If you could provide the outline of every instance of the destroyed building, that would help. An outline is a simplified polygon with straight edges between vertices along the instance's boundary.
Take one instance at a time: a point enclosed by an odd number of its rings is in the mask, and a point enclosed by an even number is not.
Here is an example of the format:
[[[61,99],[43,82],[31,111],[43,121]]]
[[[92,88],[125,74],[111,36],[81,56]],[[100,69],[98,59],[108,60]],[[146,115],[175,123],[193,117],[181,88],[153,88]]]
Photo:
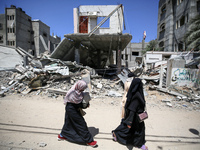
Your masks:
[[[147,52],[145,56],[139,57],[141,51],[136,48],[142,49],[146,46],[141,44],[134,46],[135,50],[131,49],[133,45],[129,43],[133,37],[129,34],[124,34],[122,29],[124,24],[123,9],[122,5],[94,5],[90,6],[81,6],[74,9],[74,34],[66,34],[64,38],[55,49],[51,55],[44,54],[41,58],[36,58],[31,54],[22,48],[12,48],[1,46],[0,50],[2,54],[0,60],[0,64],[7,64],[0,67],[3,70],[13,70],[11,71],[0,72],[0,96],[4,96],[8,93],[18,93],[25,95],[30,93],[38,95],[48,95],[55,98],[59,95],[64,95],[66,92],[76,81],[81,79],[87,82],[92,97],[119,96],[123,96],[123,85],[128,77],[129,71],[133,71],[137,76],[141,78],[144,84],[145,90],[156,90],[163,93],[175,96],[174,101],[182,100],[196,104],[200,106],[200,92],[199,94],[200,80],[199,66],[200,60],[199,53],[187,52],[189,53],[169,52]],[[131,70],[122,62],[125,60],[128,54],[132,62],[135,56],[135,60],[127,66],[136,65],[138,67]],[[35,20],[35,29],[44,24],[38,20]],[[44,42],[41,37],[42,33],[38,32],[38,39]],[[111,78],[104,78],[105,73],[108,73]],[[12,59],[17,65],[10,64]],[[29,64],[25,64],[25,59],[28,59]],[[172,106],[172,104],[167,101],[168,105]],[[127,51],[124,50],[126,46]]]
[[[165,87],[166,88],[172,85],[181,86],[185,86],[199,89],[200,87],[200,80],[199,76],[200,70],[199,72],[200,53],[198,52],[183,52],[185,53],[179,52],[162,52],[150,51],[145,54],[145,67],[144,72],[150,76],[146,77],[148,76],[143,76],[146,80],[150,80],[159,81],[159,87],[161,88]]]
[[[74,34],[66,34],[64,39],[60,43],[50,57],[55,59],[59,59],[63,61],[75,61],[79,64],[81,64],[85,66],[89,66],[93,68],[100,69],[104,68],[107,66],[114,66],[120,70],[121,66],[121,54],[124,49],[131,40],[132,39],[132,35],[125,33],[124,35],[123,30],[124,21],[123,14],[123,7],[120,3],[120,5],[82,5],[77,8],[74,8]],[[114,60],[117,62],[114,65]]]
[[[52,52],[61,40],[61,38],[57,36],[53,35],[51,37],[50,32],[50,27],[41,21],[39,20],[32,20],[32,18],[28,15],[25,12],[22,8],[17,8],[17,7],[13,5],[9,6],[11,7],[5,8],[5,14],[0,14],[0,45],[16,48],[20,47],[21,48],[35,57],[40,57],[40,55],[46,51],[50,53]]]

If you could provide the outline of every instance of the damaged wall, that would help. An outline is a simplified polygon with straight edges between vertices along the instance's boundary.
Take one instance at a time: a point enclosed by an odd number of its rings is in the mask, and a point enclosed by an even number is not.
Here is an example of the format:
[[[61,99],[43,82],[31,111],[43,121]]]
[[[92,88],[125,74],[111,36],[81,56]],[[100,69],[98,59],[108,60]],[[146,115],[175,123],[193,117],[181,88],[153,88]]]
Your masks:
[[[171,80],[171,84],[179,84],[177,85],[182,86],[187,85],[187,87],[194,87],[199,88],[200,82],[200,73],[199,69],[182,68],[172,68]]]
[[[74,8],[73,13],[74,11],[74,33],[79,33],[79,25],[83,25],[86,20],[87,22],[87,32],[84,33],[89,33],[97,24],[112,12],[118,5],[82,5],[77,8]],[[96,34],[115,33],[121,33],[123,29],[123,14],[121,9],[118,9],[107,21],[109,22],[105,23],[108,25],[105,27],[101,27],[95,32]],[[82,16],[83,16],[86,18],[80,22],[79,17],[81,17]]]
[[[8,47],[0,46],[0,70],[11,70],[9,69],[13,70],[17,64],[23,65],[23,58],[14,48]]]
[[[168,60],[167,63],[167,73],[166,86],[169,86],[171,84],[171,80],[172,76],[171,77],[172,73],[172,69],[175,68],[184,68],[186,63],[186,61],[181,57],[176,57],[178,58],[173,58]]]

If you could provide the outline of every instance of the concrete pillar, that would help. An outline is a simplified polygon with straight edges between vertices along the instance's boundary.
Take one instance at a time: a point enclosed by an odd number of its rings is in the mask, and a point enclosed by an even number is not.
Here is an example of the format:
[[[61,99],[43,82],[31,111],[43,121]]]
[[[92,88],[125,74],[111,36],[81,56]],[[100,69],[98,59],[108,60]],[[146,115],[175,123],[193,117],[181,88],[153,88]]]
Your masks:
[[[117,54],[117,73],[118,75],[121,71],[121,47],[122,49],[121,37],[119,37],[119,40]]]
[[[101,67],[101,50],[99,49],[97,49],[97,57],[98,55],[97,59],[98,57],[97,64],[97,65],[100,69]]]
[[[161,63],[160,74],[160,79],[159,84],[159,88],[162,88],[163,76],[163,65]]]
[[[26,54],[23,58],[23,63],[24,61],[23,67],[25,67],[29,65],[28,62],[28,56]]]
[[[185,68],[186,61],[180,57],[178,58],[173,58],[168,60],[167,65],[167,72],[166,83],[167,88],[171,83],[172,69],[175,68]]]
[[[73,10],[74,24],[74,33],[79,33],[79,19],[78,12],[78,8],[74,8]]]
[[[77,63],[78,65],[80,62],[80,56],[79,47],[80,43],[76,43],[75,46],[75,60]]]

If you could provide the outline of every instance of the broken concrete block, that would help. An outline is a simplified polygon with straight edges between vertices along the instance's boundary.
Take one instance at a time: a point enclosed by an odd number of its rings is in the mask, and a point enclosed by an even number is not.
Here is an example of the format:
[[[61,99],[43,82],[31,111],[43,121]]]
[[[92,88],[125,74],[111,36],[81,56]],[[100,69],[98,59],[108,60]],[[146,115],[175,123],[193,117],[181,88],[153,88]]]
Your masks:
[[[22,80],[27,76],[25,75],[18,75],[20,76],[17,75],[15,79],[20,81]]]
[[[7,88],[3,86],[2,85],[0,89],[3,90],[5,90]]]
[[[166,106],[172,107],[172,104],[169,102],[165,103],[168,105]]]
[[[40,144],[39,142],[39,147],[45,147],[47,144],[43,142],[41,142]]]
[[[43,73],[46,72],[41,69],[33,68],[32,72],[33,71],[35,73]]]
[[[34,73],[31,71],[27,71],[25,74],[26,77],[30,79],[34,78]]]
[[[9,91],[9,89],[13,88],[13,87],[20,82],[17,81],[13,83],[13,84],[1,91],[0,92],[0,96],[4,96],[4,93],[8,91]]]
[[[63,67],[65,68],[61,68],[55,71],[55,73],[58,73],[64,76],[65,75],[69,75],[69,68],[67,67]]]
[[[171,100],[165,99],[167,100],[160,100],[163,102],[169,102],[170,104]]]
[[[12,80],[8,83],[9,86],[13,84],[13,83],[16,81]]]
[[[122,94],[119,93],[115,91],[109,91],[108,94],[108,96],[115,97],[122,97]]]
[[[15,68],[17,70],[21,73],[24,74],[26,72],[26,68],[25,68],[21,65],[16,65]]]
[[[48,92],[51,93],[63,95],[66,95],[67,91],[59,89],[49,88],[48,87]]]
[[[97,86],[97,88],[101,89],[103,86],[101,83],[98,83]]]
[[[42,63],[41,64],[40,60],[33,59],[30,63],[32,67],[33,67],[36,68],[34,67],[39,68],[43,68]]]
[[[25,95],[32,91],[32,89],[28,87],[26,87],[25,90],[22,91],[21,94]]]
[[[179,100],[182,100],[182,97],[180,96],[175,97]]]

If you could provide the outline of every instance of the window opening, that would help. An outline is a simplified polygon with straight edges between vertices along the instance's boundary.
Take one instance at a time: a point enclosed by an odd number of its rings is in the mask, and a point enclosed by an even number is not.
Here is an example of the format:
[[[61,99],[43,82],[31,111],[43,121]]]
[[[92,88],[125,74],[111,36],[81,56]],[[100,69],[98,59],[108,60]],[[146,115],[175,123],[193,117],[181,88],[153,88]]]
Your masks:
[[[182,16],[180,20],[180,26],[183,26],[185,23],[185,16]]]
[[[43,33],[43,36],[46,37],[47,37],[47,33]]]
[[[7,45],[14,46],[15,46],[15,41],[7,41]]]
[[[164,42],[162,40],[159,44],[159,47],[164,47]]]
[[[3,28],[3,24],[1,22],[0,24],[0,30],[4,29]]]
[[[183,43],[181,42],[179,43],[178,44],[178,49],[179,51],[183,51]]]
[[[180,20],[176,21],[176,28],[177,30],[180,26]]]
[[[185,0],[177,0],[177,5],[179,5]]]
[[[139,56],[139,52],[132,52],[132,55],[135,56]]]
[[[3,35],[0,35],[0,43],[3,43]]]
[[[200,15],[200,1],[197,1],[197,11]]]
[[[161,14],[165,13],[166,11],[166,5],[164,5],[161,9]]]
[[[165,23],[161,24],[160,28],[160,32],[163,32],[161,31],[165,30]]]
[[[7,32],[10,33],[15,33],[15,28],[7,28]]]
[[[128,60],[128,54],[125,55],[125,60]]]
[[[108,18],[108,20],[101,25],[100,28],[109,28],[110,26],[110,18]],[[97,17],[97,25],[104,19],[107,17]]]

